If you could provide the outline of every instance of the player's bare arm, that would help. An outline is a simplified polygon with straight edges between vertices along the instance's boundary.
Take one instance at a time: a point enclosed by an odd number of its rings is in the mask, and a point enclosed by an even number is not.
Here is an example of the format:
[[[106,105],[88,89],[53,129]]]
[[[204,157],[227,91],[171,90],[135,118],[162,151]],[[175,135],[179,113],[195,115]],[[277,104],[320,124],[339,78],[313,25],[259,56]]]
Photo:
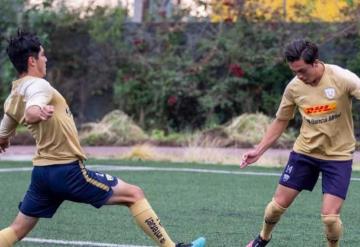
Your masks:
[[[34,105],[35,106],[30,106],[25,112],[25,121],[30,124],[34,124],[39,122],[41,121],[45,121],[49,119],[53,116],[54,110],[54,106],[50,105],[47,105],[43,107],[38,106]]]
[[[240,166],[240,168],[244,168],[253,163],[257,161],[266,150],[278,139],[285,130],[287,127],[289,122],[290,121],[286,120],[275,119],[270,125],[260,143],[253,149],[247,152],[243,155],[242,160]]]

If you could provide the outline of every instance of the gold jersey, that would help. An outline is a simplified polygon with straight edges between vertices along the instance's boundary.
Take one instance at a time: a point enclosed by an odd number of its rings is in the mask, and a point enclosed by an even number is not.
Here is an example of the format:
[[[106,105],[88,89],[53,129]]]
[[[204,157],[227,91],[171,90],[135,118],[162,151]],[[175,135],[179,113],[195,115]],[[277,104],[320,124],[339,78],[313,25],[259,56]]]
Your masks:
[[[76,160],[84,160],[86,157],[80,145],[77,130],[72,115],[66,101],[60,93],[55,89],[46,80],[36,77],[26,76],[18,80],[13,81],[11,93],[6,100],[4,106],[4,110],[5,114],[18,123],[26,126],[36,141],[37,150],[33,162],[34,166],[38,166],[69,163]],[[54,114],[49,120],[40,122],[35,124],[26,124],[24,117],[25,110],[29,107],[35,105],[41,107],[48,105],[54,105]]]
[[[352,159],[352,154],[355,148],[355,140],[353,127],[352,110],[352,96],[360,100],[360,79],[353,73],[336,65],[324,64],[325,68],[324,73],[318,85],[314,86],[308,85],[296,77],[288,84],[283,95],[276,117],[281,120],[289,120],[293,118],[297,107],[302,117],[302,123],[299,135],[294,145],[294,151],[300,153],[320,159],[331,160],[347,160]]]

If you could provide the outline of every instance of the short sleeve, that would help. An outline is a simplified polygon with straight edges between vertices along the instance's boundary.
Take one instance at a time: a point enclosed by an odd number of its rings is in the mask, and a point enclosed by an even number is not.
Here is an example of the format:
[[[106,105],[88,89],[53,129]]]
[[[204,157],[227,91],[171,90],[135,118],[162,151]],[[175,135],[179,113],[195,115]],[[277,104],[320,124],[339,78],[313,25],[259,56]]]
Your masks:
[[[285,90],[280,103],[278,110],[276,114],[276,118],[280,120],[288,120],[293,119],[295,115],[296,105],[294,101],[293,97],[291,93],[289,85],[288,85]]]
[[[6,114],[4,114],[4,116],[0,124],[0,138],[7,138],[11,136],[15,133],[18,123],[13,119]]]
[[[21,123],[24,117],[25,112],[28,107],[35,105],[42,107],[48,104],[52,100],[54,90],[51,86],[46,80],[39,78],[31,79],[27,80],[22,83],[17,85],[13,85],[12,91],[6,100],[4,104],[4,112],[19,123]]]
[[[38,105],[36,106],[43,107],[48,104],[51,100],[53,96],[54,91],[50,84],[46,80],[40,79],[39,79],[27,86],[24,92],[25,100],[26,104],[25,109],[29,108],[31,106]]]
[[[350,95],[356,98],[356,99],[360,99],[360,78],[354,73],[348,70],[344,69],[342,75],[341,75],[343,80],[345,81],[346,88]]]

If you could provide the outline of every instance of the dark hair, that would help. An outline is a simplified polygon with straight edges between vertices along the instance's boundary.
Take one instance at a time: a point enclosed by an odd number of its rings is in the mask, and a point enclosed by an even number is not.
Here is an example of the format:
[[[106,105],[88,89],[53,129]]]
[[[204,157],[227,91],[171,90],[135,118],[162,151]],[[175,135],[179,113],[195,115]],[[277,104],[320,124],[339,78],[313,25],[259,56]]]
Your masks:
[[[317,58],[318,60],[319,54],[317,45],[307,40],[300,39],[302,40],[295,40],[288,44],[285,49],[284,54],[284,56],[287,62],[293,62],[298,60],[303,59],[305,63],[310,64],[314,63]]]
[[[34,34],[18,30],[17,35],[18,36],[12,37],[8,40],[8,46],[6,51],[10,60],[19,74],[28,71],[28,59],[31,55],[37,59],[41,44],[37,36]]]

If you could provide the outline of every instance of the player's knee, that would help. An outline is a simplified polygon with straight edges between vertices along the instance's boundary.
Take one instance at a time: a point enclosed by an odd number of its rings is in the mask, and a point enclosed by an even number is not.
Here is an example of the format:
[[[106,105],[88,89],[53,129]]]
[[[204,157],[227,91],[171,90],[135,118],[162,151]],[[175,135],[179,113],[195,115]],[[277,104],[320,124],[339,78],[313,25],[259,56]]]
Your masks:
[[[134,185],[131,192],[132,194],[132,195],[134,202],[144,199],[145,197],[143,190],[138,186]]]
[[[266,223],[271,224],[275,224],[279,220],[281,216],[286,210],[286,208],[281,207],[274,199],[270,202],[269,202],[265,210],[265,213],[264,218]]]
[[[342,223],[340,217],[340,215],[336,215],[332,214],[333,215],[322,215],[322,220],[324,224],[324,228],[327,239],[330,242],[334,242],[334,243],[338,242],[341,236],[342,232]]]
[[[322,215],[322,221],[325,226],[325,227],[340,226],[341,226],[342,222],[341,223],[340,215]]]

